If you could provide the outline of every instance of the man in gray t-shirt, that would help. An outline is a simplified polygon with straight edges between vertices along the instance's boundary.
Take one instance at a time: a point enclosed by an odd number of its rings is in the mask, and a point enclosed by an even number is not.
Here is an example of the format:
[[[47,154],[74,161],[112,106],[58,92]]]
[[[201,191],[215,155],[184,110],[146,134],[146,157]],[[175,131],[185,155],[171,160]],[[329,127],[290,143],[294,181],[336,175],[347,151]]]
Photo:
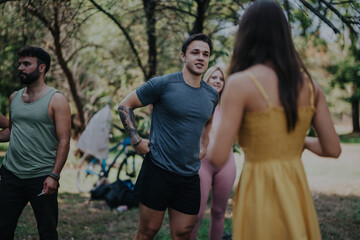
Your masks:
[[[208,143],[208,134],[211,124],[213,111],[218,102],[218,94],[214,89],[201,80],[202,74],[206,71],[212,47],[211,40],[204,34],[195,34],[185,40],[182,47],[181,58],[184,64],[183,71],[153,78],[131,93],[119,105],[119,115],[137,153],[146,155],[134,191],[140,202],[138,231],[135,239],[153,239],[161,226],[166,208],[168,211],[172,238],[181,239],[188,239],[195,223],[200,204],[200,189],[198,173],[200,166],[200,160],[205,155]],[[149,140],[140,138],[135,125],[133,109],[148,105],[153,104],[152,122]]]

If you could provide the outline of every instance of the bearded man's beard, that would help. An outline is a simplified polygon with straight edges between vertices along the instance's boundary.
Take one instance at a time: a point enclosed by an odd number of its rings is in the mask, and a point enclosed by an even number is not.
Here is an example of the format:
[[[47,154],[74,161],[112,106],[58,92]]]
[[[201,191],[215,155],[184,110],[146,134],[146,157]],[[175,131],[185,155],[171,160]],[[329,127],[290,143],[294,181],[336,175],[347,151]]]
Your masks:
[[[27,74],[23,72],[19,72],[19,76],[22,83],[26,85],[28,85],[34,82],[38,79],[39,79],[40,75],[39,69],[37,67],[34,71],[28,74]],[[25,77],[24,77],[20,75],[25,75]]]

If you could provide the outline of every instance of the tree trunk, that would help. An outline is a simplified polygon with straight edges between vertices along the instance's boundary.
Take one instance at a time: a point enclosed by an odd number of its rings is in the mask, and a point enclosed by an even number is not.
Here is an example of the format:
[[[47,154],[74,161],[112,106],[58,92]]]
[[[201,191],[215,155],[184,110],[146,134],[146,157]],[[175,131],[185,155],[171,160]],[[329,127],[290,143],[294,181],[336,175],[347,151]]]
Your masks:
[[[353,132],[357,132],[358,133],[360,132],[359,119],[359,104],[360,100],[358,99],[354,99],[351,101],[352,109],[352,120],[353,128]]]
[[[155,12],[156,8],[157,0],[143,0],[144,9],[146,18],[146,28],[148,47],[148,64],[146,74],[146,81],[155,76],[157,71],[157,61],[156,30],[156,23]]]
[[[60,27],[58,16],[59,18],[60,5],[62,2],[58,0],[53,2],[53,14],[52,18],[48,19],[41,13],[43,12],[38,11],[36,7],[30,4],[25,6],[25,9],[31,13],[34,16],[39,19],[50,32],[54,40],[55,51],[56,57],[57,55],[58,62],[62,69],[67,79],[73,99],[77,108],[78,116],[80,124],[75,124],[75,137],[85,129],[85,121],[82,103],[78,94],[77,89],[73,75],[64,58],[62,51],[62,46],[60,37],[61,29],[61,25]]]
[[[198,33],[202,33],[204,28],[203,26],[205,19],[205,14],[209,6],[210,0],[196,0],[198,6],[197,7],[197,13],[193,28],[192,29],[190,33],[190,35]]]
[[[56,55],[58,59],[59,64],[61,67],[67,79],[73,99],[75,103],[80,123],[80,126],[76,126],[75,132],[75,136],[80,133],[85,129],[85,122],[83,108],[80,98],[77,91],[77,87],[72,73],[67,64],[64,58],[62,51],[62,47],[60,41],[60,32],[57,25],[55,28],[54,32],[52,32],[54,40],[55,50]]]

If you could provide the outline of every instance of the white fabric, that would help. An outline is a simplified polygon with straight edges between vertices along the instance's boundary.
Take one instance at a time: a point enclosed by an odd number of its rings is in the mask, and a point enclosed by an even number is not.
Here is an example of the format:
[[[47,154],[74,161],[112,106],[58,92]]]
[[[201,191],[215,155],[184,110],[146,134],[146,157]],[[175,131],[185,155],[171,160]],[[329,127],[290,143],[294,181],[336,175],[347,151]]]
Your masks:
[[[103,159],[108,157],[109,151],[109,135],[111,123],[111,115],[110,108],[107,104],[106,106],[96,113],[90,120],[82,134],[77,144],[77,147],[86,153],[94,156],[99,159]]]

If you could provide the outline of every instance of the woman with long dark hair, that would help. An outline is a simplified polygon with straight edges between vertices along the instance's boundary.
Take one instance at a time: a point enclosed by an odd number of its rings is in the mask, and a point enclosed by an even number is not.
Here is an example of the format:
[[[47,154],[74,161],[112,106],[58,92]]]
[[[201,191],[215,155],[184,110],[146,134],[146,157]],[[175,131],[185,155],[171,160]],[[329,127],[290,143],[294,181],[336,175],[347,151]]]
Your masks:
[[[329,113],[325,97],[319,86],[312,81],[293,44],[289,27],[282,9],[278,4],[272,1],[256,1],[251,4],[242,17],[236,37],[233,53],[229,69],[229,76],[222,98],[222,118],[213,143],[210,147],[208,158],[217,168],[226,162],[229,148],[236,137],[245,154],[245,160],[234,200],[233,231],[233,239],[321,239],[319,227],[313,202],[300,156],[305,148],[321,156],[337,158],[341,152],[340,144]],[[305,137],[311,124],[317,134],[316,138]]]

